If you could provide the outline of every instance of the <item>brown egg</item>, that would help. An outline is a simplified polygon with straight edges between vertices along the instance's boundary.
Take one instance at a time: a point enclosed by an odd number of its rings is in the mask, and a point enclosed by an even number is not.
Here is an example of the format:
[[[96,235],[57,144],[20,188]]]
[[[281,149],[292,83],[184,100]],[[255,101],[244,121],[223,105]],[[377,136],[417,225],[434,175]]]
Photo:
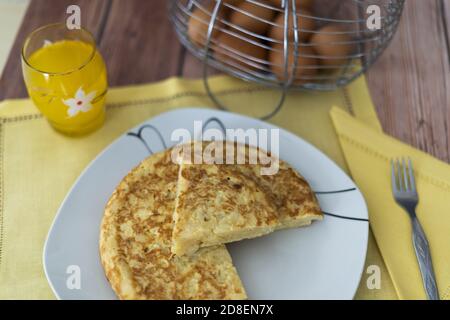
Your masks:
[[[191,40],[195,43],[200,46],[204,46],[205,44],[208,29],[211,18],[211,15],[216,4],[211,2],[207,5],[202,6],[208,13],[202,10],[198,7],[195,8],[192,13],[188,23],[188,34]],[[224,24],[220,21],[216,21],[215,24],[212,35],[212,38],[216,38],[220,32],[220,28],[224,28]],[[218,14],[219,19],[226,19],[226,11],[223,7]]]
[[[317,73],[317,69],[318,61],[314,56],[316,55],[315,51],[309,47],[305,46],[298,47],[299,57],[297,57],[297,63],[294,76],[294,84],[302,84],[308,82],[314,82],[314,80],[302,79],[300,78],[304,77],[309,77],[313,76]],[[289,79],[285,79],[284,64],[284,57],[283,46],[280,44],[278,44],[273,47],[274,50],[271,50],[269,54],[269,59],[271,66],[272,71],[281,82]],[[294,46],[290,46],[288,58],[289,72],[289,76],[293,75],[292,74],[292,68],[294,61]]]
[[[296,6],[306,8],[311,8],[313,4],[314,0],[296,0]],[[270,0],[271,4],[276,7],[281,8],[282,2],[282,0]],[[287,0],[289,4],[293,1],[291,0]]]
[[[267,31],[270,25],[269,23],[257,19],[253,17],[256,17],[271,22],[276,12],[272,9],[266,8],[262,6],[254,4],[250,2],[244,2],[238,6],[240,10],[249,14],[253,16],[247,15],[241,12],[234,10],[231,11],[229,19],[229,22],[240,27],[258,34],[264,35]],[[263,4],[267,4],[269,3],[265,0],[258,1]]]
[[[320,59],[320,63],[326,66],[340,66],[346,64],[349,60],[348,56],[351,55],[354,50],[354,44],[350,43],[352,39],[348,34],[344,33],[345,29],[337,25],[327,25],[318,30],[311,38],[310,41],[318,55],[325,57]]]
[[[233,51],[237,51],[237,52],[247,56],[265,61],[267,58],[267,50],[260,46],[253,44],[246,40],[243,40],[233,35],[223,32],[217,37],[217,42],[220,46],[215,45],[215,57],[220,61],[228,61],[241,66],[247,69],[253,70],[261,72],[263,65],[246,57],[233,52]],[[254,38],[251,40],[258,42],[258,40]],[[249,37],[245,35],[241,35],[244,37]]]
[[[314,31],[315,27],[315,20],[310,18],[299,16],[297,20],[299,31],[299,39],[304,42],[306,40],[311,36],[312,32],[306,32],[306,30]],[[284,40],[284,25],[285,19],[283,13],[279,13],[273,22],[278,26],[272,26],[269,32],[269,37],[273,39],[281,41]],[[289,16],[288,22],[288,31],[289,29],[288,37],[289,41],[294,41],[294,25],[292,17],[293,16]],[[313,15],[307,10],[302,10],[298,12],[305,16],[309,16]]]

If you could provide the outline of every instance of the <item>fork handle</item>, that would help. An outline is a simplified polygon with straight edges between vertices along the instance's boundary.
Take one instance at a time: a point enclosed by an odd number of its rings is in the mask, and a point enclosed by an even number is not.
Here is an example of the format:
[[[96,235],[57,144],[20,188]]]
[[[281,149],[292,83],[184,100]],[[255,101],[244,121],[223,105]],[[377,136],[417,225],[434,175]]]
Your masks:
[[[413,216],[412,220],[413,234],[413,242],[415,251],[422,277],[423,282],[427,296],[428,300],[439,300],[439,295],[434,274],[431,256],[428,242],[424,232],[417,218]]]

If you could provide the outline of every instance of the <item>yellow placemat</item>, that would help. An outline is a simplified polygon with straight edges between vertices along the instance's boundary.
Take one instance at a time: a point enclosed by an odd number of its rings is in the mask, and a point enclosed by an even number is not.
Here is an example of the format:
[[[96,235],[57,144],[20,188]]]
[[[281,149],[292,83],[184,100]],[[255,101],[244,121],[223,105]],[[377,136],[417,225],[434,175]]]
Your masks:
[[[115,139],[132,127],[158,114],[175,108],[190,107],[214,107],[205,93],[202,82],[174,78],[160,83],[111,89],[107,98],[108,107],[106,123],[99,131],[82,138],[68,138],[53,131],[29,100],[11,100],[0,103],[0,298],[54,298],[44,275],[42,265],[42,251],[45,238],[55,214],[65,195],[80,173],[99,152]],[[293,93],[289,95],[281,112],[274,117],[271,122],[292,132],[309,141],[327,154],[346,170],[345,161],[329,115],[331,105],[337,105],[354,115],[377,130],[381,128],[372,105],[364,78],[360,78],[345,89],[324,93]],[[272,108],[278,99],[280,93],[269,89],[262,88],[224,76],[211,79],[212,87],[220,99],[234,111],[253,116],[263,115]],[[380,266],[382,273],[382,286],[380,290],[369,290],[366,285],[368,274],[364,273],[356,298],[396,298],[394,290],[373,238],[370,239],[367,264]]]
[[[348,165],[355,181],[363,193],[367,201],[372,229],[400,298],[405,299],[425,299],[426,297],[418,264],[414,251],[412,240],[411,222],[407,214],[395,202],[392,196],[390,174],[390,159],[407,156],[412,159],[419,198],[419,203],[416,210],[418,218],[426,234],[429,244],[435,273],[441,299],[450,299],[450,166],[438,160],[427,154],[384,134],[373,130],[341,109],[335,108],[331,113]]]

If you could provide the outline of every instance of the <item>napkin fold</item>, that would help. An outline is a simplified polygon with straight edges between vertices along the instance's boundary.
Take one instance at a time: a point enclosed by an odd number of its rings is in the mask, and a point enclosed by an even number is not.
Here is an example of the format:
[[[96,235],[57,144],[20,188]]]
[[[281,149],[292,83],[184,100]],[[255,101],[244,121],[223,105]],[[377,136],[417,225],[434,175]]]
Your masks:
[[[403,156],[412,158],[419,197],[419,203],[417,209],[417,214],[429,241],[435,274],[441,299],[450,299],[450,166],[425,153],[405,144],[374,129],[339,108],[333,108],[330,113],[349,169],[354,180],[361,190],[367,202],[369,210],[370,224],[381,253],[399,297],[403,299],[426,299],[419,267],[413,248],[411,224],[408,215],[396,203],[392,196],[390,176],[390,159]]]

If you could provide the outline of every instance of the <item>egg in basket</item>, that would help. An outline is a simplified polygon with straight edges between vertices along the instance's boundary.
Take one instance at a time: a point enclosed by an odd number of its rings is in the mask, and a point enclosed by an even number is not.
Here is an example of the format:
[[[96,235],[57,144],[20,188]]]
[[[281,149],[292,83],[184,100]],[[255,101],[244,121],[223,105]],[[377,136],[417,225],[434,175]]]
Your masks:
[[[272,87],[279,87],[283,92],[282,103],[286,92],[293,89],[332,90],[345,85],[355,79],[370,67],[386,47],[396,31],[405,0],[231,0],[171,0],[170,14],[180,41],[196,56],[204,61],[205,69],[204,75],[206,86],[215,103],[220,104],[209,90],[206,67],[208,65],[239,78]]]

